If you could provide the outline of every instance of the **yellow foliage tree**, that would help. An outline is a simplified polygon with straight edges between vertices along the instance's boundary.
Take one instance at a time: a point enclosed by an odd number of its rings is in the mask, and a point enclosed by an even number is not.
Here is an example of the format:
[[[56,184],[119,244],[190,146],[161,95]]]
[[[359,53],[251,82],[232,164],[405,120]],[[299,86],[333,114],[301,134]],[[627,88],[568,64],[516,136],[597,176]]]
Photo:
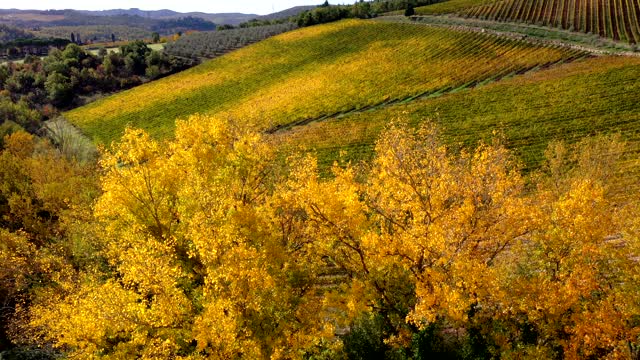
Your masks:
[[[298,204],[309,219],[308,234],[321,246],[320,250],[352,275],[356,292],[349,304],[352,309],[377,308],[402,317],[392,320],[397,326],[407,321],[421,327],[442,317],[465,323],[470,307],[492,297],[498,289],[497,276],[492,268],[493,261],[519,237],[527,233],[530,223],[526,216],[528,205],[522,196],[523,181],[514,169],[506,150],[498,146],[480,146],[471,154],[463,153],[456,157],[440,144],[433,127],[425,127],[414,136],[406,125],[393,127],[382,136],[376,147],[376,157],[364,183],[358,181],[354,168],[347,166],[345,170],[334,166],[334,179],[325,182],[319,179],[312,159],[305,160],[294,172],[290,187]],[[361,282],[367,284],[367,296],[362,296]]]
[[[500,269],[503,291],[499,317],[506,316],[520,328],[528,328],[532,341],[513,350],[514,338],[505,338],[504,349],[536,357],[551,357],[562,356],[569,359],[596,358],[630,358],[640,331],[636,318],[640,312],[638,246],[638,235],[633,224],[637,210],[637,197],[632,193],[621,199],[620,181],[611,181],[620,177],[619,158],[625,145],[616,136],[584,140],[570,151],[561,143],[553,143],[547,151],[548,164],[547,168],[548,176],[540,181],[530,197],[534,206],[530,208],[530,216],[538,224],[529,234],[514,245],[503,259]]]
[[[88,242],[80,241],[73,234],[77,234],[79,219],[87,220],[88,207],[97,192],[96,177],[92,175],[94,169],[90,164],[84,165],[68,159],[46,141],[23,132],[17,132],[4,138],[4,147],[0,154],[0,238],[0,315],[0,347],[4,346],[4,340],[10,337],[17,341],[22,339],[20,327],[25,318],[27,308],[37,296],[51,288],[60,290],[59,285],[67,282],[77,274],[74,268],[82,265],[95,254]]]
[[[618,206],[613,197],[618,191],[611,185],[617,176],[616,164],[623,145],[616,138],[590,139],[571,151],[557,143],[550,146],[548,175],[533,177],[527,189],[507,151],[499,145],[480,145],[471,153],[454,154],[438,141],[436,131],[429,125],[416,132],[402,124],[386,131],[377,143],[375,159],[361,181],[354,167],[333,167],[333,179],[320,179],[312,156],[300,161],[287,185],[291,201],[307,219],[304,230],[316,244],[317,250],[346,271],[352,280],[339,290],[344,313],[355,316],[359,310],[383,313],[396,329],[387,343],[404,346],[410,342],[405,323],[421,328],[443,320],[450,329],[475,329],[482,332],[496,356],[585,358],[591,356],[628,357],[640,329],[634,319],[639,314],[637,288],[637,235],[631,231],[632,210]]]
[[[588,357],[631,358],[639,334],[638,229],[636,198],[617,203],[618,192],[611,185],[622,144],[612,140],[589,140],[571,152],[561,143],[550,146],[547,173],[524,180],[507,150],[498,143],[455,153],[440,142],[432,125],[415,130],[401,122],[389,127],[376,144],[376,157],[368,167],[335,164],[332,177],[321,178],[314,156],[295,155],[282,167],[276,151],[262,135],[229,121],[196,116],[178,123],[175,140],[158,143],[141,130],[127,130],[121,142],[102,155],[102,194],[93,208],[95,218],[88,230],[76,223],[75,230],[93,235],[103,261],[58,279],[55,287],[48,287],[31,307],[29,329],[34,337],[50,343],[71,356],[83,358],[251,358],[292,359],[309,357],[328,348],[338,357],[341,344],[335,334],[348,332],[357,316],[379,315],[390,330],[385,333],[387,346],[407,348],[415,334],[439,322],[452,332],[480,334],[490,355],[508,358]],[[12,268],[22,268],[32,248],[22,243],[20,234],[6,234],[19,258],[7,258]]]
[[[73,284],[73,290],[63,296],[54,296],[32,308],[31,328],[38,330],[38,334],[74,356],[117,358],[138,356],[144,358],[198,357],[217,358],[297,358],[320,341],[333,335],[331,326],[323,324],[321,306],[310,285],[312,275],[304,247],[283,228],[283,219],[269,205],[269,189],[274,171],[274,152],[257,134],[235,127],[232,123],[196,116],[178,124],[175,142],[157,143],[140,130],[128,130],[120,143],[102,157],[102,194],[95,207],[95,215],[102,228],[100,239],[110,270],[107,274],[96,274]]]

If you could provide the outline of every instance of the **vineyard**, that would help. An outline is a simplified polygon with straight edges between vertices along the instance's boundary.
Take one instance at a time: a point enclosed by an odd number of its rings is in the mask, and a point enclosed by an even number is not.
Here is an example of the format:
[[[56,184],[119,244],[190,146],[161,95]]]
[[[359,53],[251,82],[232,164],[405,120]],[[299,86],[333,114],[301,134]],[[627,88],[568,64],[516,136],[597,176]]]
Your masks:
[[[177,31],[165,48],[161,32],[151,28],[153,46],[141,40],[119,43],[105,27],[62,27],[70,39],[17,39],[0,45],[0,59],[61,43],[44,58],[32,53],[21,62],[0,65],[0,359],[227,359],[231,360],[390,359],[640,359],[640,65],[639,0],[360,0],[351,5],[320,5],[281,26],[259,17],[237,27],[222,26],[215,32]],[[131,21],[174,13],[132,9],[98,12]],[[72,9],[17,14],[78,21]],[[211,23],[190,17],[163,20],[165,25]],[[88,44],[82,30],[104,33],[105,42]],[[21,33],[0,25],[0,35],[12,39]]]
[[[238,49],[276,35],[295,29],[296,25],[292,23],[243,28],[206,32],[197,32],[187,35],[181,37],[177,40],[166,45],[165,51],[173,55],[192,58],[211,58],[222,55],[230,51]]]
[[[276,129],[302,121],[330,116],[345,112],[450,92],[582,57],[585,53],[560,47],[542,46],[486,34],[404,24],[352,20],[292,31],[220,57],[184,72],[101,100],[69,112],[64,115],[97,143],[107,143],[119,137],[127,125],[144,128],[157,137],[172,137],[176,118],[184,118],[190,114],[201,113],[241,120],[261,129]]]
[[[640,39],[640,3],[636,0],[577,0],[573,1],[563,0],[504,0],[465,10],[460,13],[467,16],[490,20],[503,21],[519,21],[546,26],[558,27],[579,32],[591,33],[621,41],[636,44]]]
[[[630,142],[629,153],[637,155],[640,148],[640,103],[636,100],[640,90],[640,60],[621,57],[601,57],[565,65],[555,68],[507,80],[481,88],[415,102],[410,104],[387,107],[327,121],[314,123],[278,133],[273,135],[285,143],[284,148],[301,146],[316,150],[325,167],[330,166],[341,151],[347,151],[347,159],[356,160],[367,159],[373,156],[373,145],[380,132],[392,119],[404,118],[415,124],[430,118],[440,126],[444,140],[452,145],[471,145],[480,140],[489,141],[497,133],[504,136],[508,146],[512,148],[528,171],[537,168],[543,159],[543,153],[549,141],[562,139],[572,142],[591,135],[607,133],[621,133],[622,137]],[[636,165],[634,171],[640,170]]]

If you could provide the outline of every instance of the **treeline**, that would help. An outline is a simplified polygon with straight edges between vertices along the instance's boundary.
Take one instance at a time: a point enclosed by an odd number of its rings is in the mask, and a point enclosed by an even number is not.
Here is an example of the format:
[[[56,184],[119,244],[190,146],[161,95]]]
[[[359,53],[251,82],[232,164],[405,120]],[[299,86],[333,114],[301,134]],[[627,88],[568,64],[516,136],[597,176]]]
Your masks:
[[[44,59],[34,56],[28,56],[23,64],[11,63],[0,65],[0,114],[2,134],[21,128],[31,133],[35,133],[41,128],[41,121],[57,116],[58,109],[68,109],[82,104],[88,99],[97,95],[126,89],[156,78],[182,70],[193,65],[193,61],[180,59],[149,49],[145,43],[138,41],[120,47],[120,53],[102,51],[98,56],[87,52],[75,44],[68,44],[64,50],[54,49]]]
[[[428,5],[441,1],[442,0],[385,0],[363,1],[361,0],[352,5],[330,5],[328,1],[315,9],[304,12],[292,19],[299,27],[321,24],[350,18],[369,19],[391,11],[413,9],[413,7]]]
[[[189,31],[208,31],[215,30],[216,26],[213,22],[197,17],[188,16],[183,18],[163,20],[152,26],[151,25],[151,30],[162,34],[170,34]]]
[[[382,14],[388,12],[407,9],[409,7],[415,7],[429,5],[441,2],[446,0],[374,0],[369,2],[372,11],[378,14]]]
[[[126,26],[122,25],[90,25],[86,26],[67,26],[45,27],[41,28],[33,32],[40,37],[52,37],[69,39],[71,34],[76,34],[76,42],[78,35],[83,42],[110,42],[115,39],[117,41],[131,41],[139,39],[148,39],[152,36],[153,32],[139,27]]]
[[[25,39],[34,37],[32,34],[21,29],[9,26],[4,24],[0,24],[0,43],[10,42],[19,39]]]
[[[264,26],[292,22],[301,27],[309,26],[331,22],[349,18],[357,18],[366,19],[376,17],[385,13],[399,10],[412,11],[414,7],[423,6],[433,4],[444,0],[382,0],[364,1],[360,0],[352,5],[332,5],[327,1],[323,4],[312,9],[301,12],[295,16],[291,16],[287,18],[267,19],[263,18],[259,19],[254,19],[237,25],[242,28]],[[223,25],[222,28],[227,29],[235,28],[229,25]]]
[[[443,0],[375,0],[370,2],[361,0],[351,5],[330,5],[328,1],[316,8],[302,13],[292,19],[295,22],[301,27],[331,22],[347,18],[358,18],[365,19],[374,17],[391,11],[413,9],[413,7],[429,5]]]
[[[279,34],[295,29],[296,25],[292,23],[283,23],[283,24],[249,27],[234,29],[222,29],[212,32],[197,32],[182,36],[173,42],[170,42],[165,45],[164,52],[170,54],[183,57],[194,58],[204,57],[209,58],[221,55],[225,53],[254,43]]]
[[[6,137],[0,159],[0,264],[3,339],[7,355],[44,358],[323,359],[530,358],[534,359],[635,358],[639,355],[640,312],[638,199],[636,192],[617,188],[616,176],[623,173],[618,161],[624,145],[617,137],[586,139],[577,145],[549,144],[545,169],[524,179],[511,155],[498,141],[461,152],[447,149],[431,125],[416,130],[401,123],[392,124],[377,142],[375,159],[368,165],[335,164],[332,177],[321,178],[314,155],[290,154],[286,163],[267,138],[232,121],[197,116],[178,123],[174,141],[156,142],[142,131],[131,130],[100,159],[99,179],[88,169],[23,132]]]

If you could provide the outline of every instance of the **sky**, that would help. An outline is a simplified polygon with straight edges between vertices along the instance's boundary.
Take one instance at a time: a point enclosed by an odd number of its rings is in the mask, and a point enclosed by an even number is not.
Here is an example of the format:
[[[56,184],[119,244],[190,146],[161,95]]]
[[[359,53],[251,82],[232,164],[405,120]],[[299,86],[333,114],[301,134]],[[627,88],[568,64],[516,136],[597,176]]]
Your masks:
[[[262,15],[287,9],[299,5],[319,5],[325,0],[182,0],[178,1],[172,0],[117,0],[97,1],[75,0],[19,0],[11,3],[11,7],[17,7],[21,9],[36,9],[40,10],[55,9],[98,10],[124,8],[122,9],[137,8],[144,10],[151,10],[168,9],[181,12],[190,12],[195,11],[211,13],[240,12]],[[355,0],[328,0],[332,4],[352,4]],[[6,7],[0,4],[0,8]]]

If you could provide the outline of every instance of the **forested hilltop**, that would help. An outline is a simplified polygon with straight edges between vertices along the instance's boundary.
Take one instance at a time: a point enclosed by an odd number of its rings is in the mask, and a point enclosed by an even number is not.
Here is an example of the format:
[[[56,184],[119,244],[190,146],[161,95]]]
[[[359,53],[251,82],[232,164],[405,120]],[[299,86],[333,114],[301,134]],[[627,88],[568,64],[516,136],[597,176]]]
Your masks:
[[[612,1],[608,10],[594,15],[587,2],[558,0],[459,0],[412,2],[376,1],[293,9],[294,17],[251,19],[241,24],[175,36],[160,53],[141,41],[121,43],[118,49],[92,52],[73,42],[43,58],[30,56],[21,64],[0,65],[0,359],[393,359],[640,359],[640,101],[640,60],[631,40],[637,20],[629,2]],[[608,31],[592,33],[572,26],[589,20],[593,31],[604,14]],[[180,72],[192,57],[203,63]],[[616,24],[630,24],[625,38]],[[175,16],[162,10],[153,16]]]

